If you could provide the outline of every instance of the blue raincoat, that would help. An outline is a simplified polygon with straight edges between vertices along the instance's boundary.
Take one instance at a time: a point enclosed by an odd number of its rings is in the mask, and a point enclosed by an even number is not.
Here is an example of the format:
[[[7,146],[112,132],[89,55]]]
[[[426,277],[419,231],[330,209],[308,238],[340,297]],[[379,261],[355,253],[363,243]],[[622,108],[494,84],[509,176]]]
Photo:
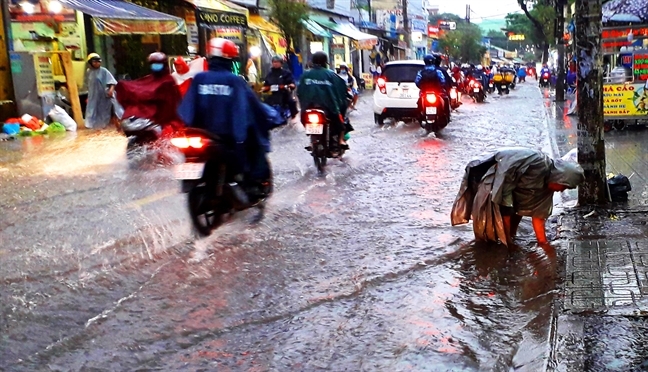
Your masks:
[[[88,90],[88,98],[85,116],[85,124],[86,128],[102,129],[106,127],[110,122],[112,116],[113,98],[106,97],[106,92],[110,85],[116,85],[117,82],[111,73],[103,66],[98,69],[89,68],[86,72],[85,77],[85,84]]]

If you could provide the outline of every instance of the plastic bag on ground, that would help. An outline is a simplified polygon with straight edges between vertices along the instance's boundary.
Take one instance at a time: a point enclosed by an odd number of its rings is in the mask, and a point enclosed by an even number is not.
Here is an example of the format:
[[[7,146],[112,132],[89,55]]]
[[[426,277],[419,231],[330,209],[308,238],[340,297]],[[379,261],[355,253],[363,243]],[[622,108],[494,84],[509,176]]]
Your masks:
[[[48,115],[53,121],[61,123],[65,127],[67,131],[75,132],[77,129],[77,124],[64,109],[57,105],[55,105],[53,109],[51,109]]]

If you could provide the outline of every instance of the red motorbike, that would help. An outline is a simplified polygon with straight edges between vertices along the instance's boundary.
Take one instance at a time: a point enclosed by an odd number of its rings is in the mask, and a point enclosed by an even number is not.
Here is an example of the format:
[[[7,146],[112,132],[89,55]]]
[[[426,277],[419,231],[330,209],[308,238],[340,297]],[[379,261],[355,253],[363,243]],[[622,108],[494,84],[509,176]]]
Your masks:
[[[548,72],[544,72],[541,77],[540,80],[540,85],[542,88],[546,88],[549,87],[550,83],[550,75]]]
[[[476,102],[481,103],[485,101],[486,95],[483,87],[481,83],[472,77],[468,82],[467,87],[468,92],[469,96],[475,100]]]

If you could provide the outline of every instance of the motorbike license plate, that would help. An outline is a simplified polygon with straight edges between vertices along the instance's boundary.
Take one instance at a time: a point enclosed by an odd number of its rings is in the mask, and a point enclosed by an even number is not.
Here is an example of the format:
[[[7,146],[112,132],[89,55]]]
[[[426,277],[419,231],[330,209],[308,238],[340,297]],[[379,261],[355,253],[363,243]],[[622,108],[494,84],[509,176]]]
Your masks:
[[[476,93],[477,93],[481,90],[479,88],[475,88],[472,90]]]
[[[493,88],[493,84],[489,84],[489,87],[492,88]]]
[[[271,85],[271,89],[269,89],[273,92],[275,92],[279,91],[279,85]]]
[[[502,89],[506,89],[506,85],[502,85],[501,87]]]
[[[308,135],[319,135],[323,133],[323,128],[324,128],[323,124],[312,124],[310,123],[305,125],[306,133]]]
[[[437,108],[435,107],[426,107],[426,115],[433,115],[437,114]]]
[[[174,175],[176,179],[183,180],[193,180],[202,178],[204,171],[205,163],[184,163],[175,165],[174,170]]]

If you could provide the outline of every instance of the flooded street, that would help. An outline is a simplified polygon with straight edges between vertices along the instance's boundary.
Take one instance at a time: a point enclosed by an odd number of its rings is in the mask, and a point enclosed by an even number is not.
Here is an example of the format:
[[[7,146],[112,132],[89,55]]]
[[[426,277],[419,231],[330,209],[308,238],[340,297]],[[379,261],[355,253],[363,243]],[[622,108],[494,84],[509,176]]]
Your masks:
[[[250,225],[250,213],[240,213],[206,240],[192,236],[185,198],[169,168],[151,166],[130,170],[125,157],[126,139],[115,133],[79,133],[76,138],[28,139],[0,144],[0,371],[128,371],[132,370],[217,371],[539,371],[544,369],[553,298],[556,294],[556,265],[536,248],[530,222],[525,219],[520,227],[521,249],[509,252],[505,247],[475,245],[470,224],[451,228],[449,214],[467,162],[473,157],[502,146],[522,145],[551,152],[540,92],[534,83],[522,84],[508,96],[490,96],[483,105],[467,100],[439,136],[423,137],[418,124],[374,125],[371,94],[366,94],[350,117],[355,129],[344,161],[330,160],[325,177],[318,176],[306,147],[308,140],[301,128],[285,127],[274,132],[271,159],[277,183],[262,224]]]

